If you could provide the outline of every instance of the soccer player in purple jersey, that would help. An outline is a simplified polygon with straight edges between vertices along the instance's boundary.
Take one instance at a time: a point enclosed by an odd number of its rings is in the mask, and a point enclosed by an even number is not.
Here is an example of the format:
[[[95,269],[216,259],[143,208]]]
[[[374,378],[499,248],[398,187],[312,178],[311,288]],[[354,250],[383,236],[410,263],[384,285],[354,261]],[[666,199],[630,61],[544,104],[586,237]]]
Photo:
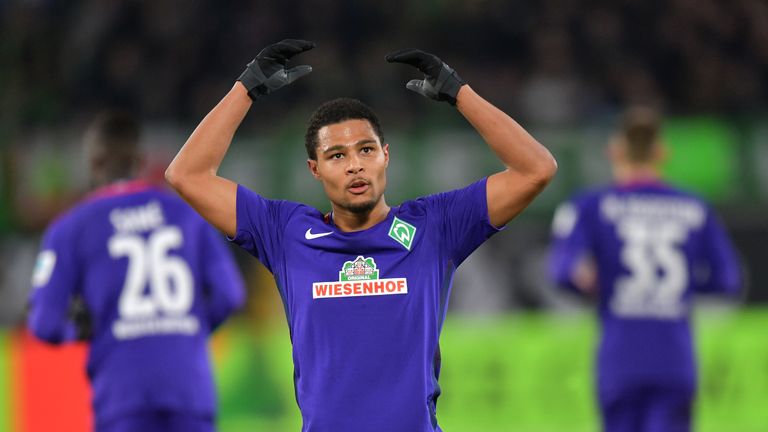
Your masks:
[[[266,105],[265,96],[311,71],[310,66],[287,67],[290,58],[315,46],[310,41],[286,40],[262,49],[224,98],[201,122],[166,171],[167,180],[196,210],[264,264],[272,272],[283,301],[293,347],[295,395],[303,418],[303,432],[439,431],[435,407],[441,391],[438,382],[441,361],[438,340],[456,267],[477,247],[524,209],[554,176],[557,166],[549,152],[508,116],[477,95],[451,68],[433,55],[412,48],[388,55],[386,60],[416,66],[426,77],[407,83],[407,88],[427,97],[453,104],[478,131],[507,169],[463,188],[390,206],[384,198],[390,150],[377,116],[366,105],[354,99],[338,99],[322,104],[310,118],[305,140],[309,171],[321,183],[331,203],[328,215],[300,203],[268,199],[216,174],[239,124],[253,104]]]
[[[689,318],[693,292],[735,293],[740,287],[740,267],[731,242],[710,208],[698,198],[662,182],[658,169],[664,152],[659,136],[659,121],[655,112],[639,107],[626,112],[620,131],[608,147],[616,183],[610,186],[580,194],[557,208],[553,224],[553,244],[549,268],[551,278],[563,287],[596,296],[602,328],[602,335],[597,355],[597,391],[605,431],[614,432],[688,431],[696,385],[696,368]]]
[[[93,123],[86,136],[86,144],[93,183],[98,187],[81,203],[54,221],[46,231],[33,280],[28,325],[37,338],[55,344],[86,338],[90,343],[87,371],[92,386],[95,429],[100,432],[209,432],[215,430],[215,392],[207,344],[208,337],[244,300],[243,282],[225,242],[214,229],[177,196],[133,177],[140,163],[138,124],[131,116],[117,112],[103,114]]]

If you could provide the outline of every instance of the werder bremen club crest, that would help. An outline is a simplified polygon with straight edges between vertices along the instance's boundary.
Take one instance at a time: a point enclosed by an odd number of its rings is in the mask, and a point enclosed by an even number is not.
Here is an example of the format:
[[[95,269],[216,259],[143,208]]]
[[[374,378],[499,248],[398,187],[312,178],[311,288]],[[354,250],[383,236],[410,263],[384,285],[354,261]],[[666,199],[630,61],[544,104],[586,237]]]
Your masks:
[[[410,250],[416,233],[416,227],[396,217],[395,216],[390,229],[388,235],[407,249]]]

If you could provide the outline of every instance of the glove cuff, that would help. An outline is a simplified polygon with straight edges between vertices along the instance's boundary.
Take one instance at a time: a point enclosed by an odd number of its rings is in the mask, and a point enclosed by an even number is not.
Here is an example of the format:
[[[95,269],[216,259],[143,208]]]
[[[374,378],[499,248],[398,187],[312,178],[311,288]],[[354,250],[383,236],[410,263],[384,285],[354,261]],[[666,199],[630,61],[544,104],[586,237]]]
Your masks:
[[[261,78],[258,73],[252,69],[253,62],[250,62],[240,76],[238,77],[237,81],[239,81],[244,85],[248,92],[248,96],[254,101],[260,98],[264,94],[258,90],[262,85],[264,80],[263,73]]]
[[[444,64],[439,76],[437,86],[440,90],[441,99],[446,101],[452,105],[456,106],[458,92],[462,86],[466,84],[466,81],[461,78],[450,66]]]

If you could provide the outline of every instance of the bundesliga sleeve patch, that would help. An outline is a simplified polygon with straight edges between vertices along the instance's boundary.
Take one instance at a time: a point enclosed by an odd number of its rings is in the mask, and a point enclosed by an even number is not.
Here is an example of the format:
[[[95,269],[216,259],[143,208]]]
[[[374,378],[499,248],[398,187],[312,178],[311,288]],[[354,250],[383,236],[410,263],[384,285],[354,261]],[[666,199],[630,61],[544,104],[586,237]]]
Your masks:
[[[373,257],[358,256],[355,260],[345,262],[339,274],[339,281],[323,282],[316,282],[312,284],[313,299],[324,298],[370,296],[408,294],[407,278],[391,278],[379,279],[379,271]]]
[[[552,225],[552,232],[557,237],[566,237],[572,233],[578,219],[578,209],[571,203],[567,203],[561,205],[556,209]]]
[[[56,261],[56,253],[52,250],[44,250],[39,253],[34,269],[32,280],[33,287],[39,287],[47,284],[53,272]]]

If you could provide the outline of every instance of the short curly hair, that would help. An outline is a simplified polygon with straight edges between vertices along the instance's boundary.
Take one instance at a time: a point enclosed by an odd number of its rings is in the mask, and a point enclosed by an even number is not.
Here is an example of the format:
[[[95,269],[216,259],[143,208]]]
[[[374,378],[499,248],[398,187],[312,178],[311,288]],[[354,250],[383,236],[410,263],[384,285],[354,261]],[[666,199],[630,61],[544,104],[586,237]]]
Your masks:
[[[338,98],[324,103],[317,108],[314,113],[310,116],[305,136],[305,145],[308,157],[313,160],[317,160],[318,131],[325,126],[342,122],[348,120],[367,120],[370,124],[382,143],[384,142],[384,135],[378,118],[371,108],[359,100],[351,98]]]

